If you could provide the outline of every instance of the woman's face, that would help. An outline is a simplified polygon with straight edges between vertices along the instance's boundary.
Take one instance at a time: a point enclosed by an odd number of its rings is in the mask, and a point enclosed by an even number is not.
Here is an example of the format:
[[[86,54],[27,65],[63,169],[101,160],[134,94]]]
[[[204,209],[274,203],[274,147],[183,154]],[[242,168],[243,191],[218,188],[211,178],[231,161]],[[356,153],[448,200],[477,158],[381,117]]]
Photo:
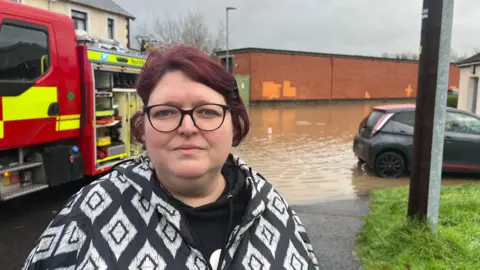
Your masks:
[[[233,128],[230,114],[227,110],[223,123],[218,129],[211,131],[203,131],[197,128],[189,115],[185,115],[181,125],[176,130],[168,132],[160,132],[154,129],[145,114],[145,141],[148,154],[158,172],[172,174],[177,177],[186,178],[197,178],[216,171],[222,167],[231,149],[233,134]],[[224,97],[214,90],[202,84],[193,81],[179,71],[166,73],[155,87],[150,96],[148,105],[167,104],[186,110],[205,103],[226,104]],[[164,123],[175,114],[164,109],[150,112],[151,117],[155,117]],[[205,111],[200,115],[196,114],[198,118],[203,117],[208,121],[209,112]],[[157,121],[152,118],[153,122]]]

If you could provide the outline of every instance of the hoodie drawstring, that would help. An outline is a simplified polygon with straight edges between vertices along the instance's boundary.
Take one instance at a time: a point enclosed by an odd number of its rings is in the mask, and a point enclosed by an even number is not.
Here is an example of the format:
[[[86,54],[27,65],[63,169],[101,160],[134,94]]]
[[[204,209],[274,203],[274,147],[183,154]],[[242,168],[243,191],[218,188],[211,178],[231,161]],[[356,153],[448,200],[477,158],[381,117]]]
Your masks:
[[[232,231],[233,217],[234,213],[233,204],[233,197],[230,193],[227,198],[229,206],[229,220],[226,233],[224,242],[224,246],[222,249],[217,267],[217,270],[220,270],[222,266],[223,261],[226,255],[226,252],[228,252],[228,247],[230,232]]]

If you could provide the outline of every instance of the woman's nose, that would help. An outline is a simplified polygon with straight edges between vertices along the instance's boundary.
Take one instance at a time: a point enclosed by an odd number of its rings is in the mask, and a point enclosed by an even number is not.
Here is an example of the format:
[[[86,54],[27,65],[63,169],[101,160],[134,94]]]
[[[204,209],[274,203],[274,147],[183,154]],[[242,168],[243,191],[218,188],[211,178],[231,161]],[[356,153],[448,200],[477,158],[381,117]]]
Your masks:
[[[189,134],[197,132],[198,130],[195,124],[191,115],[185,114],[182,121],[180,126],[178,129],[179,132],[183,134]]]

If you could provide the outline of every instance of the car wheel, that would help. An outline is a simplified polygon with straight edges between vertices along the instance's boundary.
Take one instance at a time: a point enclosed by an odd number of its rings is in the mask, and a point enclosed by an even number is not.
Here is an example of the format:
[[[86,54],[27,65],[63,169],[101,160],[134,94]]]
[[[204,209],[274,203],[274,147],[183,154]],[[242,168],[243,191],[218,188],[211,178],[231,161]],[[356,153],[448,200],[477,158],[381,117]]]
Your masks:
[[[375,172],[379,177],[386,178],[397,178],[403,175],[405,171],[406,166],[404,158],[400,154],[393,152],[386,152],[381,154],[376,158],[375,163]]]

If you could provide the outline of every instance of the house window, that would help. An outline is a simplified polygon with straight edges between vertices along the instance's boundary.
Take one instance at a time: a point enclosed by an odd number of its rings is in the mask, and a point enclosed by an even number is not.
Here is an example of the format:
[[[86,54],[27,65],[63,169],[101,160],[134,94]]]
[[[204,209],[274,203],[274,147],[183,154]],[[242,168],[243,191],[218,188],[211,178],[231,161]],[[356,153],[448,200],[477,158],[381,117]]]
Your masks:
[[[82,30],[87,31],[87,14],[84,12],[83,12],[72,10],[71,13],[72,19],[74,23],[74,26],[76,30]]]
[[[109,17],[107,22],[108,26],[108,38],[110,39],[114,39],[115,37],[114,33],[115,29],[114,24],[114,20],[110,18]]]

